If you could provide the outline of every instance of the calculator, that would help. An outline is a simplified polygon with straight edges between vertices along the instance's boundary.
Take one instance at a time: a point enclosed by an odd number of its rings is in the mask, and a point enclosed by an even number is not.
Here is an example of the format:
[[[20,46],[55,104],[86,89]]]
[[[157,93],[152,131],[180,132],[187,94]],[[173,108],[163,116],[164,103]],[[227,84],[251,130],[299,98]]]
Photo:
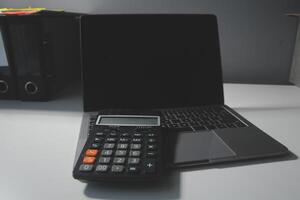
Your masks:
[[[137,180],[141,181],[159,179],[161,176],[163,167],[162,160],[162,134],[160,126],[160,116],[136,115],[99,115],[96,117],[92,117],[90,120],[89,134],[86,142],[79,156],[73,171],[73,178],[85,181],[100,181],[127,180],[125,181]]]

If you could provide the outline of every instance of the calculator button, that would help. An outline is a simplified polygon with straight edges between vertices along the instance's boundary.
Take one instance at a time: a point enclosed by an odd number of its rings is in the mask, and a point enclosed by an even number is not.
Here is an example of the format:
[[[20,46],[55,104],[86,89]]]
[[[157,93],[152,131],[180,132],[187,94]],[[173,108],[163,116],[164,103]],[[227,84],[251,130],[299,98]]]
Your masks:
[[[119,142],[124,143],[125,143],[129,142],[129,138],[121,138],[120,137]]]
[[[95,157],[97,155],[98,151],[99,150],[91,149],[87,149],[85,154],[86,156],[90,156]]]
[[[100,144],[98,143],[93,143],[91,146],[91,148],[97,149],[100,148]]]
[[[96,170],[94,171],[99,172],[107,172],[108,170],[108,165],[97,165]]]
[[[156,134],[152,133],[148,133],[148,137],[156,137]]]
[[[139,170],[138,166],[129,166],[127,169],[128,172],[131,173],[138,173],[139,171]]]
[[[118,134],[115,132],[111,132],[109,136],[112,137],[117,137]]]
[[[123,157],[115,157],[113,161],[113,163],[118,164],[124,164],[125,162],[125,158]]]
[[[149,138],[148,141],[150,143],[155,143],[156,141],[157,140],[153,138]]]
[[[113,143],[105,143],[103,147],[105,149],[113,149],[115,146],[115,144]]]
[[[156,152],[152,151],[148,152],[147,153],[147,157],[155,157],[156,156]]]
[[[95,137],[94,141],[95,143],[99,143],[103,141],[103,138],[97,137]]]
[[[118,144],[117,147],[119,149],[127,149],[128,145],[129,144]]]
[[[143,135],[140,133],[134,133],[133,136],[136,137],[141,137]]]
[[[141,144],[131,144],[131,149],[133,149],[137,150],[141,149]]]
[[[94,157],[85,156],[83,160],[83,163],[86,164],[93,164],[94,163],[96,158]]]
[[[134,143],[141,143],[142,141],[142,139],[140,138],[133,138],[132,141]]]
[[[138,158],[129,158],[128,160],[128,164],[139,164],[140,163],[140,159]]]
[[[129,156],[135,157],[139,157],[141,152],[139,151],[130,151],[129,154]]]
[[[110,129],[106,128],[105,130],[104,128],[104,132],[106,132],[106,133],[110,131]]]
[[[93,170],[93,165],[85,164],[81,164],[79,168],[79,171],[88,172]]]
[[[124,168],[124,166],[120,165],[112,165],[111,171],[117,173],[123,172]]]
[[[115,138],[109,137],[111,138],[107,138],[106,141],[109,142],[116,142],[118,140]]]
[[[102,137],[105,136],[105,133],[101,132],[96,132],[95,135],[98,136]]]
[[[126,150],[117,150],[115,153],[116,156],[125,156],[127,152]]]
[[[104,156],[111,156],[113,152],[112,150],[102,150],[101,155]]]
[[[155,160],[151,159],[149,159],[144,162],[144,166],[146,173],[154,173],[155,171],[155,166],[156,168],[155,164]]]
[[[150,150],[155,150],[156,149],[156,145],[147,145],[147,149]]]
[[[124,137],[129,137],[129,133],[122,133],[121,136]]]
[[[100,157],[99,159],[99,163],[106,163],[106,164],[110,162],[111,158],[109,157]]]

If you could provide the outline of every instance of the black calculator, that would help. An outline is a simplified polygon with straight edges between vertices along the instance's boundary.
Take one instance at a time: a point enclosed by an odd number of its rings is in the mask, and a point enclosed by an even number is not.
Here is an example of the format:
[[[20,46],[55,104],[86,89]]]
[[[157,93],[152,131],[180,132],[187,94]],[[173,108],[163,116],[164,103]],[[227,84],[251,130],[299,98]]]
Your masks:
[[[129,181],[134,180],[147,180],[160,179],[162,172],[162,134],[160,126],[160,116],[136,115],[99,115],[96,117],[90,119],[89,135],[73,171],[73,177],[76,179],[88,181],[121,180]]]

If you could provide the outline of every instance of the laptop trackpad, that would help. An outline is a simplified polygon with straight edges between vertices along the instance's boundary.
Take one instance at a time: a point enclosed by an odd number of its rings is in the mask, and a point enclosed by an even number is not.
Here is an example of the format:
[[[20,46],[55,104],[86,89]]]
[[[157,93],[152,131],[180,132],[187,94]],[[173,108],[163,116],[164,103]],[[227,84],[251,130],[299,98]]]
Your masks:
[[[236,156],[235,152],[231,148],[213,131],[200,131],[196,132],[186,132],[168,133],[166,138],[167,150],[168,154],[167,157],[168,159],[167,164],[171,166],[190,166],[207,163],[212,163],[218,161],[225,160],[230,157]]]

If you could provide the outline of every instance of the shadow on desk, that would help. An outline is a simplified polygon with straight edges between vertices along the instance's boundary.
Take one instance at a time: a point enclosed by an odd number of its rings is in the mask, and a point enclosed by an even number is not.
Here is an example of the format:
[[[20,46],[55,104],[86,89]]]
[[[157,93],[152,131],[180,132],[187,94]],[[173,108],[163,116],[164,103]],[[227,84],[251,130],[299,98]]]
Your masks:
[[[125,182],[97,183],[88,183],[85,189],[85,195],[90,198],[99,199],[105,198],[106,199],[113,199],[117,200],[128,199],[136,200],[145,199],[153,200],[164,199],[180,199],[180,176],[179,172],[173,172],[165,176],[162,180],[155,182],[149,181],[151,182],[141,183],[136,182],[131,183]]]

